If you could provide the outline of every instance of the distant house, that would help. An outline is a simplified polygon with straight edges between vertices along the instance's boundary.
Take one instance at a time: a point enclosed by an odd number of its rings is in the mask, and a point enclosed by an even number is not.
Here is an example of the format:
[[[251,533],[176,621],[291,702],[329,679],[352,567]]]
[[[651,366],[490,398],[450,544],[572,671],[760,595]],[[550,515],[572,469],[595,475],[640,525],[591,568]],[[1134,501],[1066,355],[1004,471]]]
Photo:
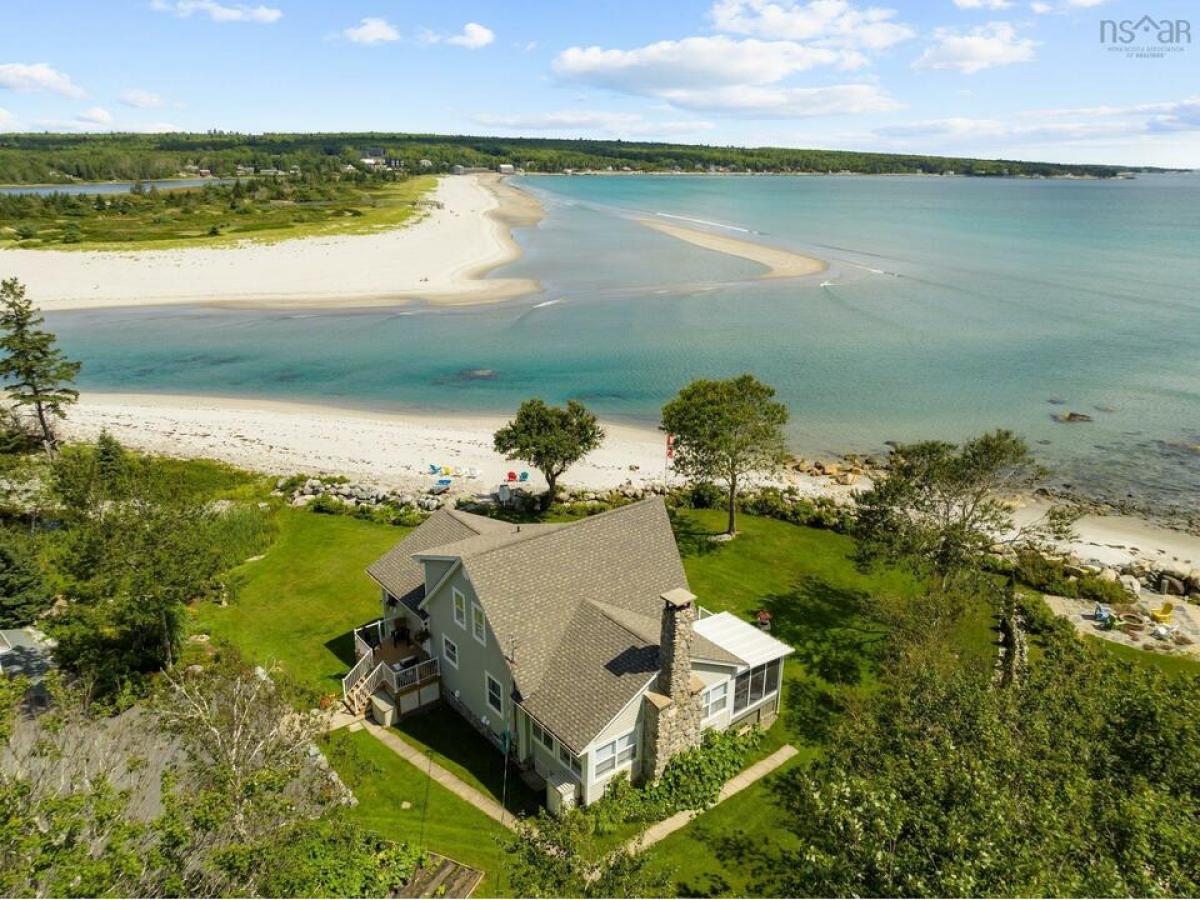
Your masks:
[[[772,721],[779,710],[783,663],[791,648],[730,613],[708,614],[690,593],[664,503],[657,497],[568,524],[514,524],[448,509],[437,512],[367,570],[382,589],[382,618],[354,634],[360,660],[343,685],[349,706],[385,719],[441,699],[520,765],[545,780],[549,808],[596,801],[616,774],[626,771],[635,782],[657,778],[675,753],[698,744],[704,731]]]
[[[457,164],[451,167],[451,173],[456,175],[475,174],[491,171],[485,167],[471,166],[465,166]]]
[[[498,164],[497,171],[503,175],[510,175],[514,173],[516,168],[511,164]]]
[[[434,165],[431,160],[423,158],[419,160],[418,164],[420,168],[430,168]]]

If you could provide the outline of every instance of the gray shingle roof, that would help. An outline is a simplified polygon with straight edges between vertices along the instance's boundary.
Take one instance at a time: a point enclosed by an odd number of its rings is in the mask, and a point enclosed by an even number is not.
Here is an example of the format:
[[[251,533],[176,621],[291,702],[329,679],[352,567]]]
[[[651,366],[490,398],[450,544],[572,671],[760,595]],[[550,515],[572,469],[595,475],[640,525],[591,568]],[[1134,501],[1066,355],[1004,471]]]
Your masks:
[[[415,559],[415,555],[433,547],[467,539],[491,532],[508,531],[512,526],[496,520],[455,510],[443,509],[436,512],[382,557],[367,567],[367,573],[386,590],[406,605],[415,610],[424,596],[424,566]]]
[[[412,597],[420,587],[421,565],[412,556],[428,555],[459,558],[509,664],[523,706],[577,754],[642,688],[658,669],[658,645],[664,592],[688,587],[663,500],[653,498],[564,525],[514,525],[476,517],[436,522],[431,518],[367,571],[397,596],[389,581]],[[699,635],[692,650],[695,658],[741,665],[741,660]]]

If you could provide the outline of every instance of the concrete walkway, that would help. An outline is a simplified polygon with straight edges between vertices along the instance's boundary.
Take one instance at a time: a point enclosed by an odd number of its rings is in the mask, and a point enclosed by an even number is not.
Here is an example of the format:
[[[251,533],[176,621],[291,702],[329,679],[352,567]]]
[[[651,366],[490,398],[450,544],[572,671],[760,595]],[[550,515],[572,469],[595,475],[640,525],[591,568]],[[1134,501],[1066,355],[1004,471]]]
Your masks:
[[[498,802],[464,781],[456,775],[430,759],[426,754],[409,744],[390,730],[364,719],[361,726],[402,758],[430,776],[433,780],[502,825],[510,829],[514,828],[514,817],[505,811]]]
[[[717,803],[722,802],[743,790],[780,767],[798,753],[797,749],[790,745],[785,745],[769,756],[749,767],[729,780],[720,790]],[[649,847],[689,824],[695,818],[703,812],[688,810],[676,814],[653,825],[626,846],[631,853]]]

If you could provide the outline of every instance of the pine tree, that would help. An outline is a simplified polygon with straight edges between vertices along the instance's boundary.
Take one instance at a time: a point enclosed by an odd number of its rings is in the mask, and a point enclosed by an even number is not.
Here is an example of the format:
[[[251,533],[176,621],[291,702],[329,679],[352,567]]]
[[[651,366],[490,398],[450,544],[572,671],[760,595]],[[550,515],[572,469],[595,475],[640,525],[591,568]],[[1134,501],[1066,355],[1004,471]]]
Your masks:
[[[55,335],[42,329],[44,320],[27,297],[25,287],[15,277],[0,282],[0,378],[7,396],[18,406],[32,407],[47,452],[53,452],[57,445],[53,427],[54,420],[65,417],[65,408],[78,400],[78,392],[70,387],[81,367],[81,363],[67,359],[56,345]]]

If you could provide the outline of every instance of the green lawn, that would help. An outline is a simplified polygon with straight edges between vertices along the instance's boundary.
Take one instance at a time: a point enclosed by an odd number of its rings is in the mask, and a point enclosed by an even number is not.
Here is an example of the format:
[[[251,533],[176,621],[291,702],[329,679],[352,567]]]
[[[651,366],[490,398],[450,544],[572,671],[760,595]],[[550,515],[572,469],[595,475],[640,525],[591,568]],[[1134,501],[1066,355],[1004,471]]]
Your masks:
[[[438,707],[423,713],[406,717],[395,728],[404,740],[432,756],[433,760],[481,791],[504,804],[509,811],[519,815],[534,814],[540,805],[540,795],[525,785],[515,767],[509,767],[506,775],[504,759],[501,753],[455,712],[445,707]]]
[[[242,583],[236,599],[227,607],[198,606],[194,628],[235,645],[253,662],[261,664],[278,663],[302,685],[324,694],[341,693],[340,681],[354,661],[352,629],[380,616],[379,589],[364,573],[365,567],[401,539],[408,530],[366,522],[345,516],[331,516],[287,508],[278,512],[279,537],[262,559],[242,565],[233,573]]]
[[[750,516],[739,517],[739,538],[729,543],[710,543],[708,535],[724,529],[720,511],[691,511],[679,515],[677,533],[691,587],[705,608],[750,617],[761,607],[773,612],[773,634],[797,648],[785,667],[783,716],[768,733],[762,755],[790,741],[802,755],[788,766],[801,765],[817,754],[842,699],[874,688],[876,660],[888,637],[874,607],[879,597],[907,598],[918,590],[912,579],[898,572],[863,574],[851,562],[852,541],[843,535]],[[246,581],[238,599],[227,608],[206,607],[198,616],[197,626],[237,645],[255,662],[279,661],[300,681],[325,693],[338,692],[340,679],[353,661],[350,628],[378,616],[377,588],[362,572],[366,565],[404,536],[404,529],[286,509],[279,514],[280,537],[263,559],[239,568]],[[671,869],[681,892],[724,890],[737,894],[752,889],[755,857],[777,851],[791,836],[774,824],[778,816],[767,783],[759,783],[649,850],[656,864]],[[499,799],[504,771],[496,751],[448,710],[437,710],[405,720],[398,728],[403,737],[473,785]],[[425,777],[382,747],[370,750],[390,764],[384,785],[364,776],[363,790],[379,793],[374,804],[365,796],[359,814],[380,816],[400,835],[411,817],[379,808],[399,803],[397,791],[410,793]],[[960,633],[963,659],[986,662],[994,651],[995,632],[989,609],[983,604],[968,613]],[[474,865],[470,850],[495,860],[490,840],[483,835],[457,849],[451,833],[439,834],[440,846],[428,831],[428,847]],[[536,797],[509,773],[508,808],[523,812],[536,806]]]
[[[499,842],[509,834],[508,830],[430,779],[427,775],[399,757],[366,731],[338,733],[330,740],[347,742],[351,750],[350,754],[335,752],[330,754],[339,773],[358,799],[353,815],[364,825],[389,838],[414,843],[485,872],[485,877],[474,896],[487,897],[503,895],[503,887],[500,881],[502,849]]]

